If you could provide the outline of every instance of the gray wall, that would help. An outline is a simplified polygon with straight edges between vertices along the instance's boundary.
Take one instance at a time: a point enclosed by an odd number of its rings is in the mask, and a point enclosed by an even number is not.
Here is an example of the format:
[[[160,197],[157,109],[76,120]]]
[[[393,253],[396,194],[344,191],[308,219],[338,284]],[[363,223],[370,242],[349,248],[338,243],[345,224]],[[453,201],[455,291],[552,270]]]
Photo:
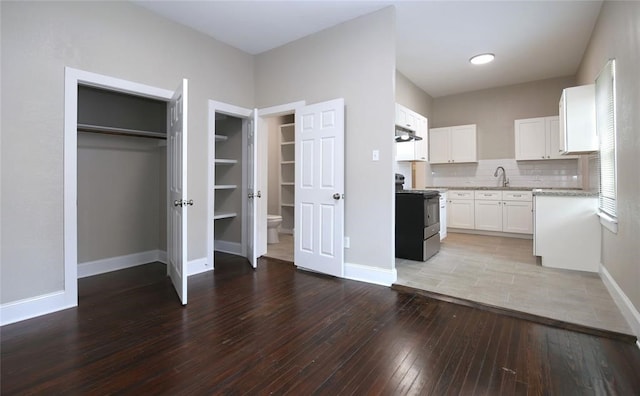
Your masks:
[[[515,158],[514,120],[518,119],[558,115],[558,103],[563,89],[575,85],[575,77],[569,76],[465,93],[443,97],[433,98],[432,115],[429,128],[468,124],[477,124],[477,131],[478,159],[502,159]]]
[[[433,100],[431,96],[421,89],[400,72],[396,70],[396,89],[395,94],[396,102],[426,117],[430,126],[431,120]],[[432,184],[431,170],[429,162],[416,162],[411,165],[413,170],[413,174],[415,179],[415,184],[412,188],[423,188]]]
[[[188,259],[206,258],[207,146],[207,100],[211,99],[251,108],[254,100],[253,57],[129,3],[121,2],[1,2],[1,70],[2,88],[1,197],[2,235],[0,304],[57,291],[63,289],[63,147],[64,67],[68,66],[172,90],[176,88],[184,76],[190,80],[189,92],[188,194],[196,203],[188,211]]]
[[[158,147],[159,140],[130,137],[100,135],[93,133],[78,133],[78,259],[79,263],[154,250],[164,250],[166,241],[166,206],[160,204],[166,201],[166,190],[161,189],[160,179],[166,179],[166,170],[164,166],[164,152],[167,147]]]
[[[640,267],[639,263],[640,251],[640,175],[640,48],[639,44],[640,32],[640,2],[613,2],[605,1],[603,5],[597,23],[577,74],[578,84],[594,84],[596,76],[609,58],[616,58],[616,73],[617,169],[618,233],[614,234],[603,227],[602,246],[602,263],[634,305],[636,310],[640,311]],[[640,329],[636,329],[636,335],[640,336]]]
[[[395,9],[388,8],[356,19],[256,56],[256,101],[259,108],[305,99],[308,104],[344,97],[346,107],[345,154],[346,180],[345,234],[351,238],[351,248],[346,250],[345,262],[394,269],[393,237],[393,147],[395,59]],[[371,161],[373,149],[380,150],[380,161]]]

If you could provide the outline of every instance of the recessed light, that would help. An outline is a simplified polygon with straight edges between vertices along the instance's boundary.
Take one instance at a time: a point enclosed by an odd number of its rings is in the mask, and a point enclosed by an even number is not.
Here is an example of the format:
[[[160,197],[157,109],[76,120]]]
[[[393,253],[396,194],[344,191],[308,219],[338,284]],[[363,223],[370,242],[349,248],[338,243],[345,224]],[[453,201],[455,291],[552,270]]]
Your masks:
[[[470,58],[469,62],[475,65],[480,65],[488,63],[494,60],[495,56],[494,54],[490,53],[486,53],[484,54],[480,54]]]

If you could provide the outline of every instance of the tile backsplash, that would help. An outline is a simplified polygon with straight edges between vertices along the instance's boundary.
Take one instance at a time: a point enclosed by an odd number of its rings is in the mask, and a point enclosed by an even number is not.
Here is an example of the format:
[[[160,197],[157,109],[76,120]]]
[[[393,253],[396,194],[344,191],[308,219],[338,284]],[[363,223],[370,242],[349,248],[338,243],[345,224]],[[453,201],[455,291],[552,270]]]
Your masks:
[[[582,178],[578,159],[549,160],[535,161],[517,161],[513,159],[498,159],[494,160],[480,160],[476,163],[446,164],[431,164],[432,185],[446,187],[497,187],[502,185],[502,174],[494,178],[494,173],[499,165],[503,167],[510,182],[509,187],[560,188],[581,188]]]

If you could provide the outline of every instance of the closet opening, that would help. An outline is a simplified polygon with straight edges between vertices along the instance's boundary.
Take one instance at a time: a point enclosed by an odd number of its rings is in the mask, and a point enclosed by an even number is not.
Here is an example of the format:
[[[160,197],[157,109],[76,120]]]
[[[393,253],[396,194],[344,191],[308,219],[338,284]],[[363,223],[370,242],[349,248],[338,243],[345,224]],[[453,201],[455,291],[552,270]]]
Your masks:
[[[148,263],[158,262],[166,264],[167,232],[167,101],[81,84],[77,85],[77,247],[78,279]]]

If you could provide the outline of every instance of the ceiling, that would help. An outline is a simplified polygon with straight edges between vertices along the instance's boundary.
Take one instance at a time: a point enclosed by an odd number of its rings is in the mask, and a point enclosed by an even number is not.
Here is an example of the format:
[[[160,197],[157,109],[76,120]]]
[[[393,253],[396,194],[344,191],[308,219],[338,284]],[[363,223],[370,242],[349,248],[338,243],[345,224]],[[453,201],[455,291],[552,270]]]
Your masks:
[[[392,5],[396,7],[397,25],[397,69],[433,97],[437,97],[495,87],[575,74],[598,16],[602,1],[377,1],[172,1],[137,1],[135,3],[177,22],[191,27],[250,54],[258,54],[346,21]],[[471,56],[489,51],[496,55],[495,61],[488,65],[472,66],[468,61]]]

